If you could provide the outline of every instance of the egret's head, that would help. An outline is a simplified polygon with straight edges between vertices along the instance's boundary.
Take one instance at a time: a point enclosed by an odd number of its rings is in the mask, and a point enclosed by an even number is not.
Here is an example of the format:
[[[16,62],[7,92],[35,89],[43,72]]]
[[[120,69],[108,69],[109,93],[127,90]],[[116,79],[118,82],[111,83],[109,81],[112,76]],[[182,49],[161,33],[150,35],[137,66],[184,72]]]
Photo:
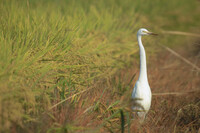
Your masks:
[[[144,35],[157,35],[157,34],[150,32],[146,29],[144,28],[140,28],[137,33],[137,35],[143,36]]]

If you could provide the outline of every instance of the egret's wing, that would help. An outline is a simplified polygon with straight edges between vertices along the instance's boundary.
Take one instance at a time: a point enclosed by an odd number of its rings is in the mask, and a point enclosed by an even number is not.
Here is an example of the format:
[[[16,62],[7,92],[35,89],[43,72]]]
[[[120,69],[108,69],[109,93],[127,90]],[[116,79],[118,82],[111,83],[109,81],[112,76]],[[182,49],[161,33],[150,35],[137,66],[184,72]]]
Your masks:
[[[138,81],[137,81],[134,87],[132,94],[132,98],[131,103],[132,101],[132,107],[133,111],[138,112],[144,112],[145,109],[144,108],[142,105],[142,100],[143,100],[141,96],[141,91],[140,93],[141,89],[140,87],[141,87]]]
[[[142,90],[141,87],[142,87],[139,81],[137,81],[134,87],[132,94],[132,98],[140,98],[142,94],[141,95],[142,91],[141,93]]]

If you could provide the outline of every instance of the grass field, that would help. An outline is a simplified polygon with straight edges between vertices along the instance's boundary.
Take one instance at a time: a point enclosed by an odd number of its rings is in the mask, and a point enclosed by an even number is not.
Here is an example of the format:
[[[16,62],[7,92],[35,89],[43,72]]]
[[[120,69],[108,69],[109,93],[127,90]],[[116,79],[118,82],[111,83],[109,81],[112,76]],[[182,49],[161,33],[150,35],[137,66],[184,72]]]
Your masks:
[[[181,92],[183,87],[184,91],[199,90],[199,71],[193,71],[191,73],[192,68],[181,62],[163,51],[159,44],[174,48],[194,62],[196,61],[198,66],[199,57],[198,53],[199,49],[199,38],[167,34],[163,34],[163,31],[180,31],[196,33],[200,33],[199,1],[195,0],[190,1],[186,0],[163,1],[157,0],[152,1],[138,0],[101,0],[97,1],[91,0],[19,0],[0,0],[0,132],[32,132],[37,133],[50,132],[121,132],[120,113],[123,109],[125,120],[125,132],[177,132],[187,130],[195,131],[197,126],[190,122],[180,127],[176,122],[177,114],[178,110],[190,104],[194,105],[199,111],[199,91],[192,94],[185,98],[181,96],[153,96],[152,107],[145,124],[141,125],[136,122],[131,120],[131,113],[129,103],[132,89],[137,78],[139,57],[136,37],[136,33],[139,28],[143,27],[160,34],[159,37],[146,37],[144,41],[149,67],[149,78],[152,91],[156,93],[171,92]],[[171,68],[174,70],[166,70],[162,67]],[[182,76],[187,77],[182,80]]]

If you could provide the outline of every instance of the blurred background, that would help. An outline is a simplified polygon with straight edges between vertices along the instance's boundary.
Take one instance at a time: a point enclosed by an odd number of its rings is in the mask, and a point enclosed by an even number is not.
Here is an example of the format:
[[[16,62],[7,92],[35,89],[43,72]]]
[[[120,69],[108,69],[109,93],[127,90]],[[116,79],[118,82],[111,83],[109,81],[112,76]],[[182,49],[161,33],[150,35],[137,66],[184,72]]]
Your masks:
[[[124,127],[126,132],[197,132],[200,125],[200,105],[199,93],[200,87],[199,74],[200,29],[200,1],[196,0],[155,0],[153,1],[141,0],[51,0],[0,0],[0,132],[10,133],[11,132],[41,133],[46,132],[52,133],[97,132],[121,132],[122,126]],[[144,37],[143,41],[147,56],[148,72],[149,82],[153,93],[152,106],[145,123],[141,125],[131,119],[130,100],[132,89],[138,77],[139,67],[139,50],[136,37],[137,31],[141,27],[146,28],[150,31],[160,34],[156,37]],[[123,109],[125,121],[121,124],[122,117],[120,113]]]

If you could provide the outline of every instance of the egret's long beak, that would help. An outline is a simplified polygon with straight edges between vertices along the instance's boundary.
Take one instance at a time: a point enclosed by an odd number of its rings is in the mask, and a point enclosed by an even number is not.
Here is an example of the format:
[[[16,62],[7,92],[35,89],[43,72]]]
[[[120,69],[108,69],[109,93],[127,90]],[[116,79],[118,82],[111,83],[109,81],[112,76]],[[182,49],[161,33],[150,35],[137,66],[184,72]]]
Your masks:
[[[147,34],[157,36],[155,35],[159,35],[158,34],[151,32],[147,32]]]

